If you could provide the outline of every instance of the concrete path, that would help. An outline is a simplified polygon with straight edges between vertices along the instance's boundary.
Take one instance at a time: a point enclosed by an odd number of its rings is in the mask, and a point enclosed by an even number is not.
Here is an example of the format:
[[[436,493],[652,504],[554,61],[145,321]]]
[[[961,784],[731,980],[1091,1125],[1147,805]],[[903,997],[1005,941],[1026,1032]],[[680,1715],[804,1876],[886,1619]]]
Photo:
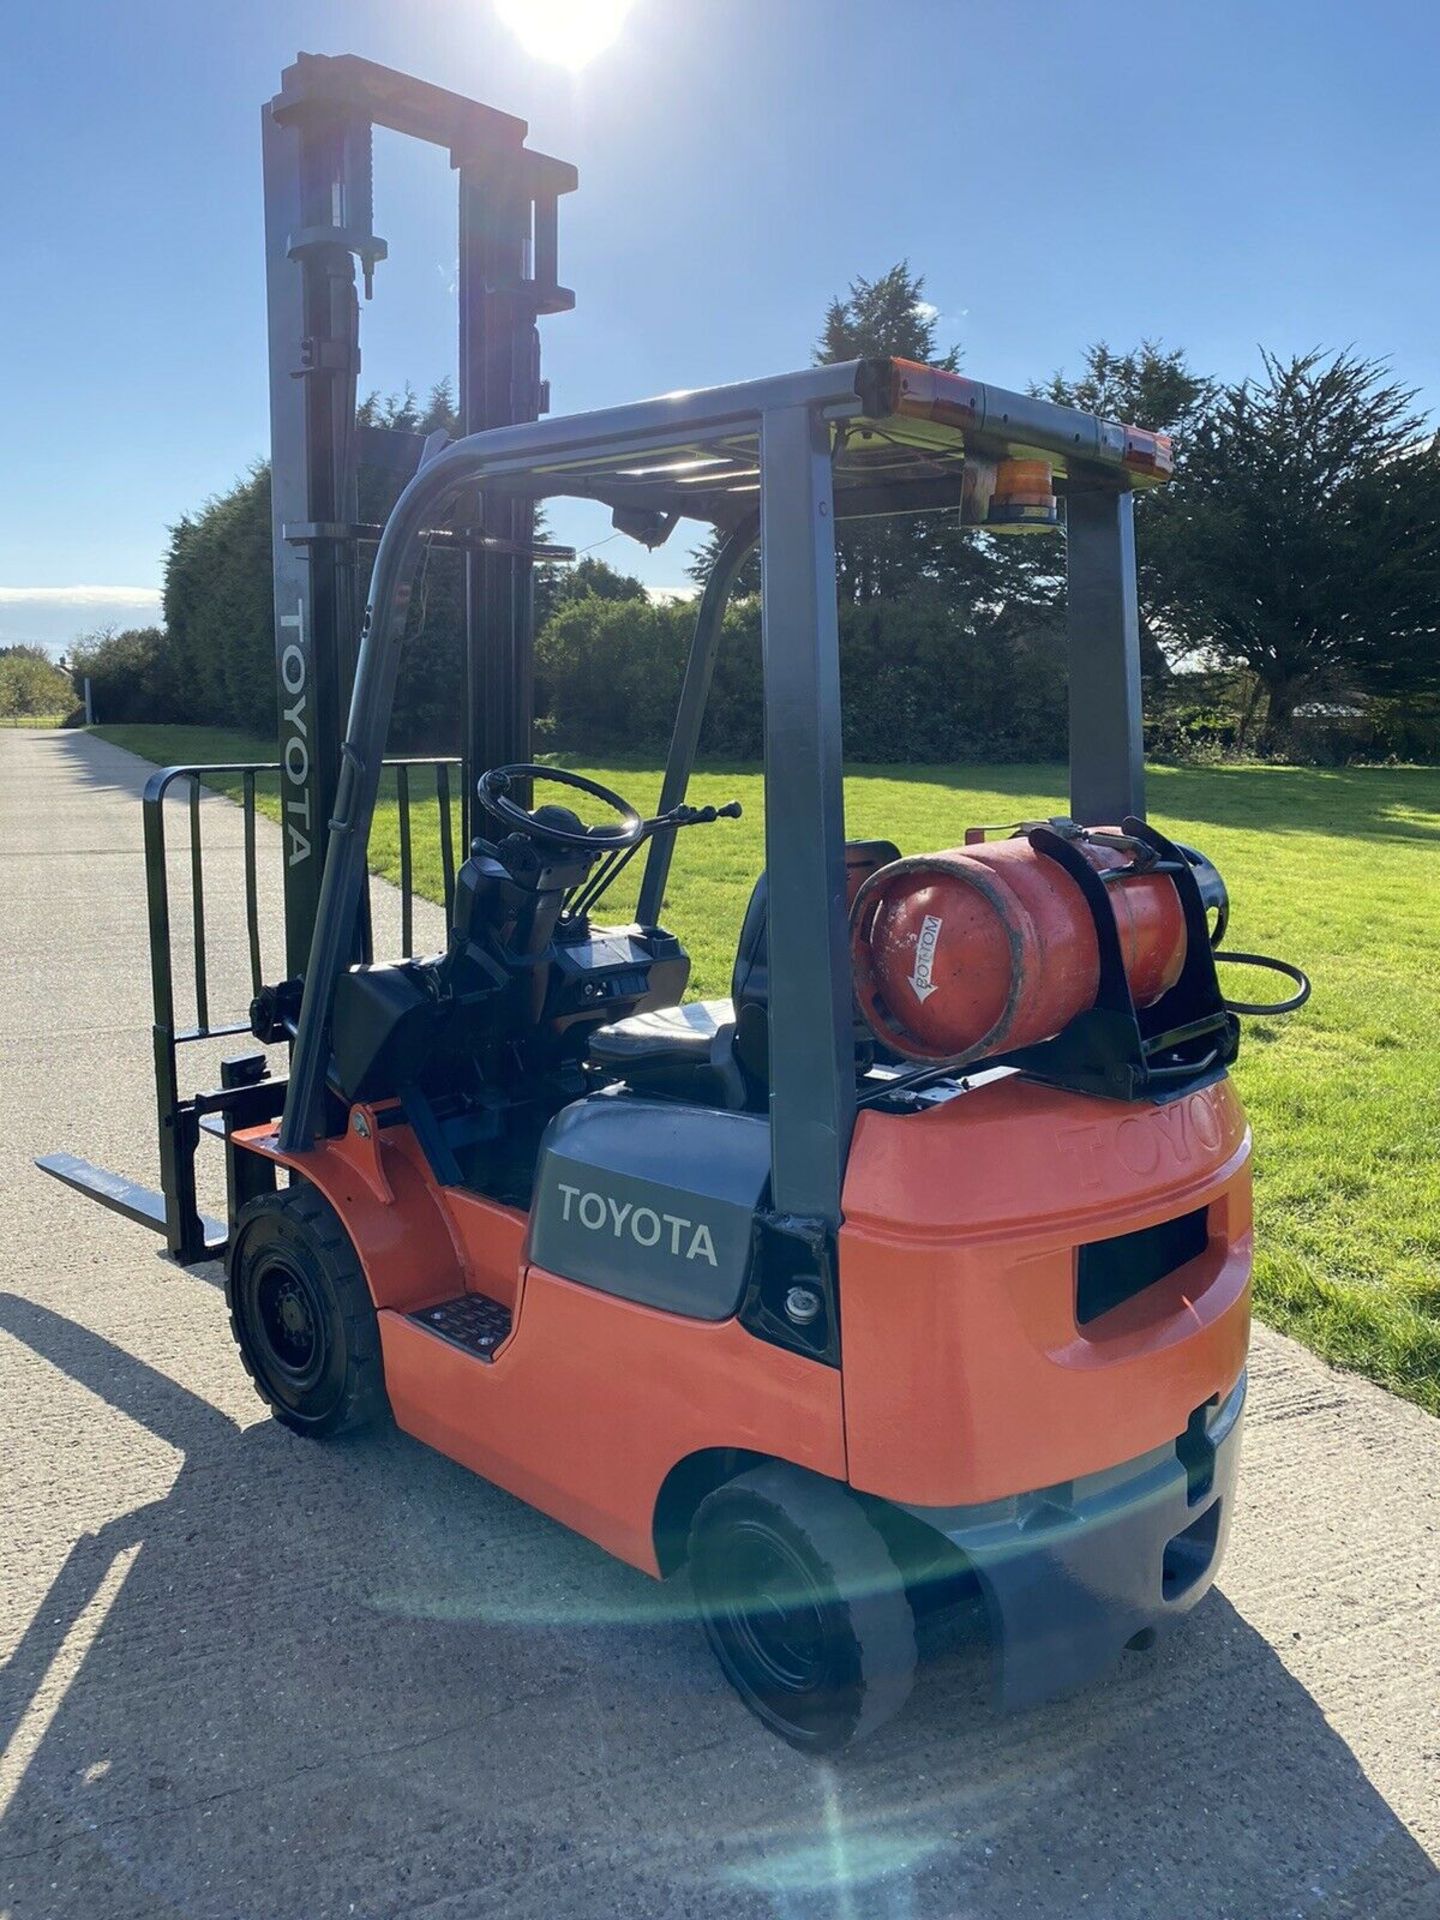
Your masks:
[[[766,1736],[724,1690],[682,1601],[399,1435],[315,1447],[265,1419],[231,1349],[216,1270],[178,1274],[148,1236],[31,1171],[31,1154],[58,1147],[154,1179],[138,760],[84,737],[0,730],[0,1182],[0,1754],[0,1915],[6,1920],[328,1920],[328,1916],[595,1916],[1075,1920],[1440,1916],[1440,1424],[1264,1331],[1257,1337],[1242,1503],[1222,1584],[1176,1637],[1076,1700],[1006,1722],[982,1705],[977,1663],[958,1654],[928,1673],[904,1717],[840,1766],[811,1764]],[[217,800],[204,809],[219,855],[238,859],[238,813]],[[232,1004],[244,1007],[244,971],[231,966]]]

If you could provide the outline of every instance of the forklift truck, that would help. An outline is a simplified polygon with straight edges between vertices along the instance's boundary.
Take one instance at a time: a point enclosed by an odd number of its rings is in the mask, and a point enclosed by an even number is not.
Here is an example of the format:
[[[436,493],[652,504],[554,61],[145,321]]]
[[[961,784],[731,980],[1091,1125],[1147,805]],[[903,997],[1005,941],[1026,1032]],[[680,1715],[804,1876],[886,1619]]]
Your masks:
[[[1235,1498],[1250,1313],[1250,1133],[1230,1078],[1239,1026],[1217,983],[1214,949],[1227,909],[1219,874],[1144,822],[1132,495],[1166,478],[1169,443],[1151,434],[899,359],[867,359],[549,420],[533,323],[571,303],[555,279],[555,204],[574,172],[524,146],[524,124],[362,61],[301,56],[265,116],[274,411],[276,604],[287,917],[284,976],[262,978],[255,881],[254,766],[244,776],[252,1005],[243,1021],[209,1017],[198,796],[207,768],[159,772],[145,796],[163,1192],[56,1154],[45,1169],[162,1233],[182,1264],[224,1254],[233,1335],[258,1390],[287,1428],[320,1439],[385,1418],[657,1578],[687,1570],[711,1648],[746,1706],[797,1748],[831,1752],[869,1734],[903,1705],[917,1668],[917,1622],[962,1590],[984,1598],[1001,1702],[1019,1708],[1081,1683],[1191,1609],[1216,1577]],[[834,557],[836,520],[932,511],[996,533],[1054,523],[1061,502],[1067,542],[1071,814],[922,863],[845,835]],[[697,615],[657,812],[532,755],[531,580],[536,502],[559,496],[604,502],[618,527],[653,546],[690,518],[724,536]],[[380,449],[410,475],[382,531],[355,524],[356,260],[367,276],[385,249],[369,232],[369,133],[376,122],[449,146],[460,173],[463,437]],[[463,547],[468,573],[463,864],[446,857],[447,945],[428,955],[395,958],[373,954],[366,856],[417,564],[436,539]],[[661,918],[681,833],[720,831],[737,810],[688,798],[726,599],[758,541],[762,583],[765,863],[740,930],[730,998],[687,1003],[688,955]],[[1064,1014],[934,1042],[975,983],[981,910],[999,919],[1005,1019],[1077,956],[1083,978]],[[197,1021],[176,1021],[164,799],[190,791]],[[220,1088],[183,1098],[176,1061],[186,1042],[242,1031],[290,1051],[288,1075],[258,1051],[227,1060]],[[1001,882],[1019,873],[1069,912],[1068,930],[1026,950]],[[199,1214],[193,1160],[208,1132],[224,1137],[229,1219]],[[1132,933],[1146,896],[1168,914],[1160,972],[1141,993]],[[356,551],[378,534],[368,613],[351,648]],[[605,892],[643,854],[635,918],[607,922]],[[411,761],[396,764],[407,887]],[[430,763],[448,834],[451,763]]]

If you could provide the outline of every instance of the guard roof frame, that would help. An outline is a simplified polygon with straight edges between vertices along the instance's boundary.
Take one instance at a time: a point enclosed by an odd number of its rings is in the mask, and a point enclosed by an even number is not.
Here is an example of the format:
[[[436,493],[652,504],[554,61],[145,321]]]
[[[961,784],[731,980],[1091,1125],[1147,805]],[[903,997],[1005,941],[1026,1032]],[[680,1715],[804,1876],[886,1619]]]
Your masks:
[[[636,473],[635,462],[738,440],[754,454],[756,482],[726,510],[671,480],[646,489],[669,512],[709,520],[729,531],[716,591],[703,594],[666,777],[667,798],[688,779],[724,602],[755,530],[760,535],[767,870],[770,874],[772,1203],[774,1214],[835,1231],[855,1105],[843,852],[844,820],[834,521],[850,504],[865,512],[888,510],[872,488],[852,487],[837,458],[853,422],[891,427],[914,452],[898,512],[958,506],[967,470],[983,460],[1037,453],[1050,460],[1067,501],[1072,814],[1090,822],[1143,814],[1138,633],[1131,491],[1160,479],[1169,443],[1081,412],[898,360],[859,360],[470,434],[431,454],[400,495],[380,539],[360,648],[280,1139],[282,1152],[307,1150],[321,1122],[331,1004],[360,899],[381,765],[422,536],[464,488],[512,487],[531,497],[604,497]],[[646,899],[658,906],[668,848],[647,877]]]

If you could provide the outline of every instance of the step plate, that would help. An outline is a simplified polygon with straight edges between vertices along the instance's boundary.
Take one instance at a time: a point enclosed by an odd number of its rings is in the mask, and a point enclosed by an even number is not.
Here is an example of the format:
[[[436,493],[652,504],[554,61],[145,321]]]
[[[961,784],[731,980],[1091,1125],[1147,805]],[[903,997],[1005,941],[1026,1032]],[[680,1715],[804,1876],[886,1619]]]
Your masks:
[[[415,1312],[406,1316],[414,1323],[487,1361],[509,1333],[512,1321],[511,1309],[486,1296],[466,1294]]]

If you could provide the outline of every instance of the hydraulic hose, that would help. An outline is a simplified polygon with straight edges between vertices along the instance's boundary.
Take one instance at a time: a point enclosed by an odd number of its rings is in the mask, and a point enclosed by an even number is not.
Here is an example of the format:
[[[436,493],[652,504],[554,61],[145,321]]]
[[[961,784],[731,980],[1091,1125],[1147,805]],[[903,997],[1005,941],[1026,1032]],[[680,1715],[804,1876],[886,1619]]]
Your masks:
[[[1253,1003],[1226,998],[1223,1003],[1230,1012],[1261,1016],[1283,1014],[1296,1010],[1308,1000],[1312,991],[1310,979],[1303,970],[1291,963],[1268,956],[1217,949],[1214,954],[1215,961],[1244,965],[1278,973],[1295,983],[1298,992],[1283,1000],[1271,1003]]]

